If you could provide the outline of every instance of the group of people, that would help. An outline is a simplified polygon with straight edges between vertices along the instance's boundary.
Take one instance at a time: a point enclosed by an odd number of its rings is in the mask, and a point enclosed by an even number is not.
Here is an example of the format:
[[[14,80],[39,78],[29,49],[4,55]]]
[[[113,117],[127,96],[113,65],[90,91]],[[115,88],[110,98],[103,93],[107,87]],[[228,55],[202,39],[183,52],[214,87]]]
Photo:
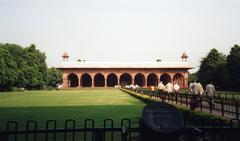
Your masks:
[[[200,96],[204,94],[209,97],[214,97],[216,92],[214,85],[213,86],[212,82],[206,85],[206,88],[205,93],[202,85],[199,81],[195,82],[190,83],[189,88],[190,88],[190,92],[193,94],[200,95]]]
[[[165,85],[164,85],[161,80],[160,83],[159,82],[158,87],[159,91],[170,93],[177,92],[179,92],[180,88],[179,84],[177,83],[171,84],[173,83],[169,82]]]
[[[202,85],[199,81],[195,82],[191,82],[189,86],[189,89],[192,94],[194,94],[193,98],[190,104],[192,104],[193,107],[191,108],[196,109],[194,108],[198,107],[197,97],[196,97],[197,95],[201,97],[204,95],[208,97],[209,101],[208,103],[210,104],[208,105],[214,107],[215,103],[214,105],[213,97],[215,96],[216,91],[214,86],[211,81],[209,84],[206,85],[205,93]]]

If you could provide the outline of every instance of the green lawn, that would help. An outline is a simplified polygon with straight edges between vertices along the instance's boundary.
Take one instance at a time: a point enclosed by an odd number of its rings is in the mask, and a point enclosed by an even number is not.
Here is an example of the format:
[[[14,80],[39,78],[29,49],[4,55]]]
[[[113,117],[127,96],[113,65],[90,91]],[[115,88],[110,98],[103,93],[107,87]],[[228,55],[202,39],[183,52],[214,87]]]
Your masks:
[[[15,92],[4,92],[0,93],[0,130],[4,129],[7,121],[13,120],[19,122],[19,127],[23,128],[26,121],[29,120],[33,120],[38,121],[38,127],[42,129],[45,125],[46,120],[52,119],[57,121],[57,127],[63,127],[65,119],[73,119],[77,121],[77,126],[83,126],[83,120],[88,118],[96,120],[96,126],[103,126],[103,119],[110,118],[114,120],[114,124],[119,125],[122,118],[129,118],[133,120],[137,120],[141,115],[142,110],[145,105],[140,101],[121,91],[117,89],[84,89],[82,90],[72,90],[50,91],[37,91]]]

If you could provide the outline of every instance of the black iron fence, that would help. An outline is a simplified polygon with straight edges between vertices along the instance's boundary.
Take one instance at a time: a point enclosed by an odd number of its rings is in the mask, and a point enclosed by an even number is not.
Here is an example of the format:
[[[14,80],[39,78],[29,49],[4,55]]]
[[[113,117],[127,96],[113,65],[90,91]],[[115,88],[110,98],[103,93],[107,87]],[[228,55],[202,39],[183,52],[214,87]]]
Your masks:
[[[6,126],[6,131],[0,131],[0,140],[3,141],[141,141],[141,134],[145,134],[145,130],[141,128],[141,119],[136,126],[135,120],[133,122],[129,119],[122,119],[120,122],[121,124],[117,126],[113,123],[115,122],[111,119],[105,119],[103,122],[103,127],[96,127],[94,119],[86,119],[82,127],[77,127],[75,120],[70,119],[65,121],[64,128],[58,128],[56,120],[48,120],[44,129],[39,129],[37,121],[27,121],[25,128],[19,128],[17,121],[9,121]],[[237,141],[240,137],[239,133],[240,127],[235,126],[235,123],[240,121],[232,119],[229,123],[220,123],[216,120],[210,120],[211,122],[202,121],[201,119],[196,117],[192,119],[191,124],[185,124],[184,128],[180,129],[180,134],[179,141],[197,141],[201,140],[214,141]]]
[[[76,121],[71,119],[65,121],[65,123],[64,128],[57,128],[57,121],[54,120],[50,120],[46,121],[46,124],[45,129],[39,129],[38,127],[38,123],[35,121],[27,121],[26,124],[25,128],[20,127],[20,130],[19,128],[19,124],[15,121],[11,121],[7,122],[6,129],[5,131],[0,131],[0,140],[3,141],[23,141],[21,140],[28,141],[43,141],[41,140],[48,141],[57,141],[61,140],[66,141],[73,141],[77,140],[88,141],[103,141],[107,140],[112,141],[116,138],[121,140],[122,141],[131,140],[132,136],[131,134],[137,132],[139,132],[139,127],[132,127],[132,122],[128,119],[122,119],[119,127],[115,127],[112,119],[105,119],[103,122],[103,127],[100,128],[95,126],[95,121],[92,119],[88,119],[84,120],[84,122],[83,127],[77,127],[76,125]]]
[[[141,94],[146,95],[153,99],[157,99],[165,102],[177,104],[191,108],[191,105],[194,99],[197,101],[197,108],[198,108],[202,111],[206,111],[212,114],[214,114],[228,117],[233,118],[239,119],[240,117],[240,102],[238,101],[234,101],[227,99],[219,97],[214,97],[213,102],[214,100],[214,105],[212,104],[210,104],[210,98],[206,96],[203,96],[185,93],[166,93],[158,91],[154,91],[143,89],[127,89],[128,91],[135,92]]]

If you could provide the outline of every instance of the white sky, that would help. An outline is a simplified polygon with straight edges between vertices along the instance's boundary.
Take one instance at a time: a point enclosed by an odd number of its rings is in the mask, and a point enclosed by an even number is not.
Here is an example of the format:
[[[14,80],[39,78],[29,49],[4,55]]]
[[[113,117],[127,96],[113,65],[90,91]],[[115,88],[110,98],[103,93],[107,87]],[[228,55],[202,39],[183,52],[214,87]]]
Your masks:
[[[37,48],[46,53],[48,66],[57,66],[64,51],[68,52],[71,60],[75,61],[79,58],[91,61],[155,61],[158,57],[164,61],[179,61],[181,55],[185,50],[189,57],[189,64],[193,66],[199,66],[200,59],[208,53],[211,48],[216,48],[227,55],[234,44],[240,44],[240,0],[0,0],[0,43],[15,43],[24,46],[28,46],[32,43],[36,44]]]

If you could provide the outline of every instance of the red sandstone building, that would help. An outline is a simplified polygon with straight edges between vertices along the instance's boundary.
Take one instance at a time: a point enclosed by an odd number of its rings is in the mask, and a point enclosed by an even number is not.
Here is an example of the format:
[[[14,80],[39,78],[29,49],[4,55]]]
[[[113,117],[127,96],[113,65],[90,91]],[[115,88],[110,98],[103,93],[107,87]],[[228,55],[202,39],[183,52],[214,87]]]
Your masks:
[[[159,60],[155,62],[98,62],[78,61],[74,62],[68,61],[69,56],[65,52],[62,57],[63,57],[63,62],[59,68],[62,72],[63,84],[64,89],[72,88],[93,87],[113,87],[119,85],[123,86],[132,84],[137,85],[141,87],[153,86],[157,86],[161,80],[165,85],[169,82],[174,83],[178,83],[180,86],[185,88],[188,87],[188,80],[189,74],[188,70],[192,68],[188,65],[187,60],[188,56],[184,53],[183,53],[181,61],[177,62],[163,62]]]

